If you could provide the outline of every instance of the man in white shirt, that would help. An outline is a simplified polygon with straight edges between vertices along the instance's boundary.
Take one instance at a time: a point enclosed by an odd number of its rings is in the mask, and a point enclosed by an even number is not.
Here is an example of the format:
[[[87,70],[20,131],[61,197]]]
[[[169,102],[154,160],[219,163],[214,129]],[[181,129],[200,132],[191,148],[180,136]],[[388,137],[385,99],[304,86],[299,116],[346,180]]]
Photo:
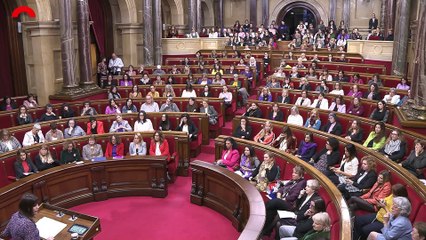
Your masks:
[[[399,103],[400,99],[400,95],[398,95],[396,94],[396,90],[395,88],[391,88],[389,94],[385,95],[383,99],[383,101],[384,101],[388,104],[392,104],[394,105]]]
[[[109,61],[108,67],[113,75],[119,75],[121,71],[121,68],[124,67],[124,64],[121,58],[117,57],[118,56],[114,53],[112,53],[112,57]]]
[[[31,130],[26,133],[25,133],[22,145],[24,146],[24,147],[33,145],[39,143],[43,143],[45,140],[43,133],[42,133],[40,124],[36,123]]]
[[[303,91],[302,91],[301,95],[303,96],[299,97],[298,98],[295,103],[296,106],[302,106],[309,107],[311,105],[311,101],[308,97],[307,99],[307,91],[305,90]]]
[[[314,101],[311,105],[310,107],[315,108],[323,109],[328,110],[329,106],[328,101],[325,97],[324,99],[325,94],[324,93],[320,93],[318,96],[318,98],[314,100]]]
[[[159,108],[158,104],[154,101],[153,100],[152,96],[148,95],[146,97],[146,101],[145,103],[141,105],[140,111],[142,111],[142,110],[148,113],[149,112],[159,112]]]

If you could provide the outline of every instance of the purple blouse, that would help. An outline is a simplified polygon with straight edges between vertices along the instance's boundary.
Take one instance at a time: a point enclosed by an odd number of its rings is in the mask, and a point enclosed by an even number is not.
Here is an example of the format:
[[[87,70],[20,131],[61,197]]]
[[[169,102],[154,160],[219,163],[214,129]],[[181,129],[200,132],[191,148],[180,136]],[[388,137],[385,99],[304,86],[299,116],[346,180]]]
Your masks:
[[[6,228],[1,235],[1,237],[6,237],[10,238],[14,240],[40,240],[39,232],[37,228],[35,223],[30,219],[27,217],[23,215],[18,211],[19,212],[14,213],[11,218]]]

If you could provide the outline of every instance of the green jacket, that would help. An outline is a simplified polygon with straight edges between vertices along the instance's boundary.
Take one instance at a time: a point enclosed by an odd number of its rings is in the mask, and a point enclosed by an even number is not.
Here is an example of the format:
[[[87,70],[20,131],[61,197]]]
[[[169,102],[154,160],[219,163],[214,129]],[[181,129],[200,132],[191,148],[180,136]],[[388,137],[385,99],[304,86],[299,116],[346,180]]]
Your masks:
[[[385,136],[381,138],[379,142],[373,142],[373,146],[372,149],[377,151],[383,148],[385,144],[386,140],[386,138]],[[364,142],[363,146],[367,147],[369,142],[373,139],[375,138],[376,134],[373,130],[369,135],[365,142]]]
[[[300,239],[303,240],[315,240],[319,238],[330,238],[330,233],[329,231],[325,231],[317,232],[314,230],[312,230],[308,232]]]

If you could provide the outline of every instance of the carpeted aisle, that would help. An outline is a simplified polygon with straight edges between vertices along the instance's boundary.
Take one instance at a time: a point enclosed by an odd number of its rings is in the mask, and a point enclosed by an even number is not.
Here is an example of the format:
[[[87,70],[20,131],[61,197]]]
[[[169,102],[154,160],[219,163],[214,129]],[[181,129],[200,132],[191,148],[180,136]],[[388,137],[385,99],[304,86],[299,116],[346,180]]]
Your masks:
[[[238,239],[239,234],[228,219],[216,212],[206,207],[198,206],[190,203],[189,199],[191,183],[191,177],[178,177],[174,184],[169,185],[169,194],[165,199],[146,197],[136,197],[116,198],[105,201],[89,203],[72,208],[72,210],[99,217],[101,221],[102,232],[94,239],[106,240],[129,239],[133,240],[146,239],[154,240],[161,239],[179,240],[179,239],[228,240]]]

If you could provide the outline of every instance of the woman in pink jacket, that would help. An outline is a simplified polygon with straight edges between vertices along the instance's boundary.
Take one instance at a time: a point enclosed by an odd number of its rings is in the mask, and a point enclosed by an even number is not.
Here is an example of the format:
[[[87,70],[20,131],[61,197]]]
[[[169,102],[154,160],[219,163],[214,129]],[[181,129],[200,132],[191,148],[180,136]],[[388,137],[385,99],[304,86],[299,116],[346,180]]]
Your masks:
[[[237,169],[239,165],[240,155],[237,149],[237,145],[234,139],[232,138],[227,138],[225,141],[225,149],[223,150],[221,159],[217,160],[216,164],[220,166],[225,167],[230,170],[233,171],[237,170]]]

